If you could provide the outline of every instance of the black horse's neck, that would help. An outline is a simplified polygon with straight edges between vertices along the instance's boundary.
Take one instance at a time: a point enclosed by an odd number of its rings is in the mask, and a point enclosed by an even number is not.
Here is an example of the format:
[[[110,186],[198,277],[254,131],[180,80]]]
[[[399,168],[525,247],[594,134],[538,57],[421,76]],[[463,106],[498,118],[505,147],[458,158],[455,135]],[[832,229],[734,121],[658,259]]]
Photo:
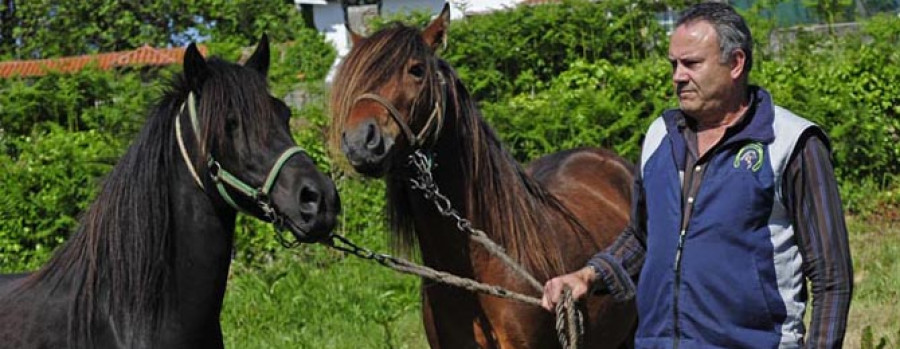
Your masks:
[[[190,175],[184,162],[179,162],[176,180],[169,189],[172,200],[173,224],[171,237],[173,241],[171,259],[169,318],[161,330],[159,341],[162,347],[205,347],[221,345],[221,332],[219,328],[219,316],[224,296],[232,252],[236,212],[222,202],[214,203],[216,193],[211,190],[204,192]]]
[[[27,347],[143,347],[151,345],[162,347],[216,347],[222,345],[218,321],[230,262],[236,213],[200,188],[191,176],[176,144],[173,116],[177,104],[170,102],[148,120],[137,139],[107,177],[98,197],[85,214],[80,228],[54,255],[44,267],[32,274],[22,277],[7,277],[11,285],[0,297],[0,343],[10,340]]]

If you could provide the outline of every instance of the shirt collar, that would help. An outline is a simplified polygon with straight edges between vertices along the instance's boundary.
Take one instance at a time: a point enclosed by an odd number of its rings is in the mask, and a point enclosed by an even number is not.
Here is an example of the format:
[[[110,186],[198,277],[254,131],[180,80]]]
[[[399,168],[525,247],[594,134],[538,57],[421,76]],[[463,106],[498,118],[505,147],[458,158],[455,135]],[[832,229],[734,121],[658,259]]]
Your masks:
[[[746,113],[736,124],[730,127],[722,144],[723,146],[734,143],[748,141],[754,141],[766,144],[771,143],[774,139],[774,131],[773,127],[774,115],[774,107],[769,93],[761,87],[750,85],[751,104]],[[681,133],[683,128],[687,127],[687,122],[684,115],[680,109],[667,110],[663,115],[667,131],[671,135]]]

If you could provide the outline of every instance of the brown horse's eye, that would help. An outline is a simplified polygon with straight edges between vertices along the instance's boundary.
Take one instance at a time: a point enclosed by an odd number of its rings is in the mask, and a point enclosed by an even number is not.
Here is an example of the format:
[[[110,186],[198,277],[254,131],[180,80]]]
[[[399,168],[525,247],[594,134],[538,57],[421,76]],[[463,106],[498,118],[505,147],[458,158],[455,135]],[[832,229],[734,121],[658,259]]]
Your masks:
[[[411,75],[418,80],[420,80],[424,77],[425,73],[425,69],[424,64],[419,63],[412,65],[409,69],[409,74]]]

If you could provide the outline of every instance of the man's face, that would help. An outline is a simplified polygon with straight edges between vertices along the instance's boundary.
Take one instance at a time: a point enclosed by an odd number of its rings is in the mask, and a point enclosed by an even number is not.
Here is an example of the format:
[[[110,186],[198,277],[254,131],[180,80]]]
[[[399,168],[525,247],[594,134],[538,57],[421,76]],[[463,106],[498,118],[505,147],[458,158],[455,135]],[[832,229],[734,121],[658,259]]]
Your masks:
[[[683,24],[675,29],[671,37],[670,46],[668,55],[673,67],[673,81],[681,108],[687,115],[696,118],[716,117],[714,114],[721,109],[727,95],[737,82],[731,62],[719,63],[721,58],[717,34],[714,27],[708,22],[702,20]]]

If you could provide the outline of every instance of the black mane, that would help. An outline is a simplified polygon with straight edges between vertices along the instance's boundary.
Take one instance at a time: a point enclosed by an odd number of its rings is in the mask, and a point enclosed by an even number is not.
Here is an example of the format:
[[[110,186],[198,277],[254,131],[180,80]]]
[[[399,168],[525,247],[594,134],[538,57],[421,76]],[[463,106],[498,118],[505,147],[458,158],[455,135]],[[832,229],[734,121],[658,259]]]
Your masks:
[[[145,124],[136,139],[105,179],[100,192],[81,220],[79,228],[42,268],[27,278],[15,291],[13,297],[24,297],[39,285],[51,290],[47,296],[68,299],[69,342],[90,348],[92,328],[103,310],[116,329],[118,339],[127,347],[139,347],[153,341],[151,337],[160,327],[163,314],[169,309],[173,263],[172,232],[175,224],[169,189],[174,179],[174,165],[180,160],[175,135],[175,119],[190,91],[185,77],[180,74],[169,82],[162,96],[151,109]],[[239,122],[244,131],[259,136],[246,138],[264,141],[266,131],[263,125],[272,125],[264,117],[274,117],[265,77],[254,70],[215,58],[207,60],[210,74],[200,94],[197,107],[204,151],[213,151],[225,141],[226,122]],[[190,128],[190,121],[184,115],[181,121],[183,128]],[[196,159],[205,159],[208,154],[197,152]],[[241,120],[241,116],[251,116],[254,120]]]

